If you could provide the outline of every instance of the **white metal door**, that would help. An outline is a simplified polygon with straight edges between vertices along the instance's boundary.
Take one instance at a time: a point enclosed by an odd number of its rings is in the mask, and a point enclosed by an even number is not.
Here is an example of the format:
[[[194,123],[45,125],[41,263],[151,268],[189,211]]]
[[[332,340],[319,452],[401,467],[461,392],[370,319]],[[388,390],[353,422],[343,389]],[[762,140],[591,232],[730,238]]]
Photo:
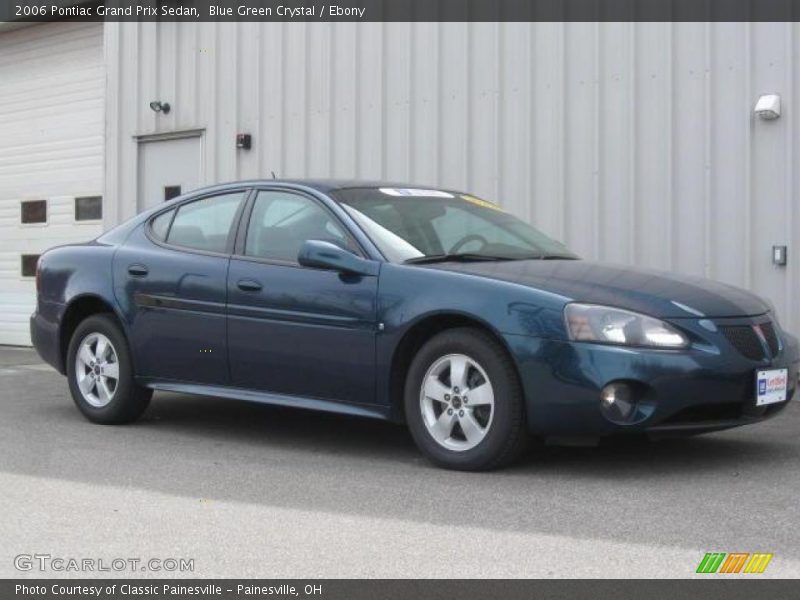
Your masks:
[[[142,211],[200,186],[202,171],[202,139],[199,134],[190,136],[141,140],[139,146],[138,199],[138,210]]]
[[[104,115],[105,77],[103,62],[103,24],[66,21],[22,28],[0,34],[0,344],[30,345],[29,318],[35,307],[35,282],[29,269],[41,253],[53,246],[90,240],[102,233],[102,219],[76,220],[76,197],[97,197],[103,194]],[[47,218],[23,224],[21,208],[24,201],[45,201]]]

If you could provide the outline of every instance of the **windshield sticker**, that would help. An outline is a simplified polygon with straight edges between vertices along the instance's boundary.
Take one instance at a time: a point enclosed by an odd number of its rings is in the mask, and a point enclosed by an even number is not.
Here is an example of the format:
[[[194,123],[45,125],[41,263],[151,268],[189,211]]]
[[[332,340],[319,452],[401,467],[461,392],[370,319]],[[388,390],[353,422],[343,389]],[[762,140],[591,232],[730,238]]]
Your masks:
[[[494,203],[469,195],[463,194],[459,197],[471,203],[485,208],[489,208],[498,211],[505,212],[501,207]]]
[[[397,188],[380,188],[381,192],[388,195],[393,196],[420,197],[452,198],[455,198],[452,194],[439,190],[419,189]]]

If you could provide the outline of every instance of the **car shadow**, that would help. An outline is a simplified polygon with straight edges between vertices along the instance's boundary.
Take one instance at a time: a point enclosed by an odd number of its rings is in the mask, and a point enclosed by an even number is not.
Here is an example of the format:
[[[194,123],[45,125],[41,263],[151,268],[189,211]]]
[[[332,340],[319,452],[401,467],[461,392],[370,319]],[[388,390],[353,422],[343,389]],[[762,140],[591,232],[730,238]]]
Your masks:
[[[337,414],[244,402],[161,393],[138,425],[219,442],[290,448],[294,450],[366,457],[400,463],[419,463],[420,456],[406,427],[382,421]],[[759,463],[767,456],[775,457],[776,443],[769,438],[735,435],[749,429],[740,429],[699,436],[651,441],[640,437],[609,438],[594,445],[558,445],[531,438],[528,449],[517,463],[496,473],[546,473],[553,469],[571,468],[574,474],[587,473],[594,477],[598,468],[606,468],[605,477],[632,471],[639,475],[668,475],[673,466],[684,472],[714,470],[732,463]],[[652,467],[657,464],[660,469],[655,474]]]
[[[224,399],[200,397],[171,393],[158,393],[144,416],[136,423],[122,427],[100,428],[135,436],[145,431],[149,440],[160,438],[163,443],[181,439],[181,448],[197,444],[206,452],[209,447],[234,447],[265,452],[265,460],[270,450],[342,457],[381,464],[381,468],[411,465],[416,469],[429,468],[438,473],[460,473],[438,469],[421,456],[405,426],[374,419]],[[611,438],[592,445],[552,445],[531,437],[527,450],[515,464],[498,471],[478,474],[460,474],[471,478],[492,477],[499,478],[533,474],[543,476],[569,469],[571,476],[626,478],[632,476],[646,479],[668,477],[678,471],[684,474],[714,472],[726,467],[735,468],[762,464],[766,458],[774,459],[782,445],[768,436],[741,435],[757,428],[744,428],[700,436],[652,441],[642,438]],[[47,409],[52,417],[54,410],[67,420],[82,420],[71,404]],[[198,456],[189,451],[186,456]]]
[[[211,398],[202,398],[160,392],[149,411],[136,426],[156,429],[170,435],[187,436],[208,442],[278,449],[343,456],[355,459],[368,458],[370,462],[384,461],[398,465],[419,463],[439,471],[420,456],[406,427],[378,420],[314,411]],[[658,477],[669,476],[676,469],[683,473],[700,472],[750,463],[759,465],[766,457],[775,457],[776,443],[760,436],[756,439],[734,435],[743,429],[709,435],[652,441],[642,438],[611,438],[594,445],[551,445],[532,437],[524,455],[514,465],[490,474],[496,476],[532,473],[544,475],[551,471],[569,468],[574,475],[613,477],[618,476]]]
[[[132,426],[98,426],[87,423],[61,393],[24,409],[29,413],[21,428],[6,428],[2,448],[11,450],[0,461],[0,471],[149,490],[187,497],[251,503],[302,510],[459,525],[470,523],[499,530],[600,537],[652,543],[652,532],[637,526],[619,505],[634,502],[638,511],[672,524],[660,533],[662,543],[683,544],[692,534],[694,519],[711,518],[715,514],[740,514],[741,502],[736,499],[737,485],[773,486],[777,471],[794,468],[800,455],[792,427],[798,421],[797,407],[788,407],[783,417],[755,427],[681,440],[606,443],[596,447],[553,447],[535,443],[516,465],[491,473],[462,473],[435,468],[418,453],[406,428],[382,421],[220,399],[158,393],[144,417]],[[758,523],[740,522],[739,531],[755,536],[759,535]],[[441,509],[457,497],[459,511]],[[696,505],[693,518],[686,519],[686,505]],[[42,431],[47,431],[47,446],[41,445]],[[714,496],[713,506],[698,500]],[[114,456],[113,462],[96,459],[104,455]],[[623,523],[610,531],[608,523]],[[24,429],[34,422],[36,430]]]

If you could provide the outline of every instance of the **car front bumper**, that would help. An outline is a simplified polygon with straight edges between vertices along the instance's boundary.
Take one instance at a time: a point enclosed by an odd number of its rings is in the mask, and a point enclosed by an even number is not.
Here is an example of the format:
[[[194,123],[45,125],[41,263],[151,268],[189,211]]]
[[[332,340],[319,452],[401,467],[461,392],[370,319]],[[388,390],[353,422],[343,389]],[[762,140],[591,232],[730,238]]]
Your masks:
[[[532,433],[545,436],[594,437],[636,433],[659,437],[714,431],[762,421],[781,412],[791,400],[797,388],[800,355],[797,339],[782,332],[782,347],[775,356],[758,361],[749,360],[721,342],[718,346],[700,345],[681,351],[638,349],[578,342],[539,339],[517,335],[506,336],[506,341],[517,363],[526,399],[529,429]],[[604,415],[600,405],[600,393],[604,386],[615,381],[637,382],[645,386],[650,407],[645,418],[631,423],[614,423]],[[788,368],[789,379],[787,401],[756,407],[756,370]]]

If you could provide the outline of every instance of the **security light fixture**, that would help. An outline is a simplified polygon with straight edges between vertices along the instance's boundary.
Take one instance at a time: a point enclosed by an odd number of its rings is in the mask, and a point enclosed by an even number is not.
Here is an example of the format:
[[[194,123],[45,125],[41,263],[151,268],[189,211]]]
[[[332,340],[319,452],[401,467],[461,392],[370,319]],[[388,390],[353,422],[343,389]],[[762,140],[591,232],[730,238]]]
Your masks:
[[[167,114],[170,112],[171,108],[170,104],[166,102],[156,101],[152,101],[149,105],[154,112],[159,113]]]
[[[787,266],[787,245],[774,245],[772,249],[772,261],[774,265],[779,266]]]
[[[760,96],[754,109],[755,114],[765,120],[773,120],[779,118],[781,114],[781,99],[779,94],[767,94]]]
[[[252,138],[251,134],[239,133],[236,137],[236,147],[240,149],[250,150],[252,146]]]

